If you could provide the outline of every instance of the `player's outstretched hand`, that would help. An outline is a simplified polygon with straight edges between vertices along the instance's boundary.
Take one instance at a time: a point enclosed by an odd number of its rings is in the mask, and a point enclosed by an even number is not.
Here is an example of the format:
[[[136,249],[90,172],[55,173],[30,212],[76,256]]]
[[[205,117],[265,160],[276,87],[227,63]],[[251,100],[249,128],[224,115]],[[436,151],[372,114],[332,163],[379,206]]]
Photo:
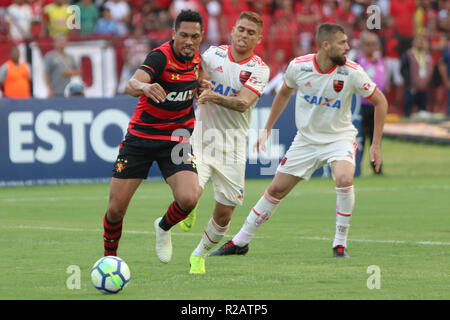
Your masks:
[[[371,145],[370,150],[370,158],[372,163],[374,167],[376,172],[379,172],[381,164],[381,154],[380,147],[375,145]]]
[[[260,135],[257,141],[254,145],[253,148],[254,153],[255,151],[260,152],[260,150],[264,152],[266,151],[266,145],[268,138],[270,134],[267,130],[264,130]]]
[[[164,89],[157,83],[150,83],[152,84],[147,84],[143,86],[142,90],[145,95],[153,100],[158,103],[163,102],[166,100],[166,93]]]
[[[203,104],[209,101],[213,101],[212,100],[217,94],[209,88],[209,89],[204,90],[201,94],[198,99],[198,104]]]

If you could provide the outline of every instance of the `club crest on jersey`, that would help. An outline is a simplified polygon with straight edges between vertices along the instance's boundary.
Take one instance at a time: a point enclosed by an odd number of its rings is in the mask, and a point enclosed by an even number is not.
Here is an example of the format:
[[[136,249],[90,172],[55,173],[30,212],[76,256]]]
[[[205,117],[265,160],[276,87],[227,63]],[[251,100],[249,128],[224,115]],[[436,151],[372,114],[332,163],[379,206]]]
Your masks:
[[[242,70],[240,73],[240,82],[243,84],[245,84],[249,78],[252,73],[251,72]]]
[[[333,87],[336,92],[340,92],[343,88],[344,84],[344,81],[340,80],[334,80],[333,83]]]

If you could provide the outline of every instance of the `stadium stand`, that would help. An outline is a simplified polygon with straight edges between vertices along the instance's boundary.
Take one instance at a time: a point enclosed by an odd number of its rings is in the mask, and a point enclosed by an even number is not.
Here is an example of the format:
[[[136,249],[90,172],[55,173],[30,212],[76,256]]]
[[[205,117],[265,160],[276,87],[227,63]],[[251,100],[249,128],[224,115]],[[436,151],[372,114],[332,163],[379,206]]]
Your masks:
[[[30,45],[34,43],[40,46],[43,54],[51,48],[50,26],[52,17],[49,13],[59,8],[77,5],[81,10],[81,21],[88,21],[89,26],[85,28],[75,28],[67,30],[70,43],[104,40],[116,51],[117,77],[120,78],[127,54],[129,39],[134,38],[136,28],[146,37],[150,49],[170,38],[173,19],[180,10],[188,8],[197,10],[203,15],[205,22],[205,35],[202,50],[211,45],[229,42],[229,33],[238,14],[245,9],[258,12],[264,18],[263,42],[257,48],[256,53],[268,63],[272,70],[271,78],[282,72],[292,58],[316,50],[313,36],[316,26],[323,22],[334,22],[344,25],[350,39],[353,50],[357,50],[359,37],[370,19],[367,9],[370,5],[376,5],[381,24],[379,29],[371,30],[378,34],[382,41],[382,56],[389,61],[390,83],[386,92],[390,105],[389,113],[404,114],[404,95],[405,85],[399,76],[398,65],[403,54],[411,47],[413,37],[418,34],[424,34],[428,40],[434,68],[433,76],[429,85],[429,97],[426,112],[447,114],[447,91],[449,86],[442,77],[439,67],[450,36],[450,1],[442,0],[268,0],[255,1],[235,0],[83,0],[79,1],[63,0],[0,0],[0,66],[8,59],[8,51],[13,44],[21,46],[21,51],[28,62],[32,64]],[[95,34],[95,25],[101,17],[105,7],[110,9],[112,19],[117,21],[120,27],[118,34]],[[91,61],[82,58],[83,81],[89,86],[92,81]]]

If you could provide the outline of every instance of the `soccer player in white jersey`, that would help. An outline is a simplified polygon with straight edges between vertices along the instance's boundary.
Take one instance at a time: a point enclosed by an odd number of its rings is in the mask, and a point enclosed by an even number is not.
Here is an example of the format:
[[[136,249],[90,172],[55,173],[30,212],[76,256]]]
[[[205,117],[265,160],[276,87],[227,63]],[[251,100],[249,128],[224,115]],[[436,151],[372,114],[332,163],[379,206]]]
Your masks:
[[[263,133],[259,137],[255,147],[264,151],[267,139],[275,123],[284,110],[292,94],[296,91],[296,124],[298,131],[290,147],[278,167],[275,176],[264,194],[252,209],[240,231],[227,243],[209,255],[245,254],[248,250],[248,244],[259,226],[273,214],[280,202],[294,187],[300,180],[308,180],[316,169],[327,163],[331,165],[332,172],[336,185],[336,228],[335,237],[332,245],[334,257],[348,257],[347,246],[347,236],[355,200],[353,182],[355,166],[356,131],[351,121],[351,100],[353,94],[358,94],[369,100],[375,106],[374,135],[370,151],[371,160],[378,172],[381,161],[380,148],[384,123],[387,110],[387,102],[385,97],[360,66],[346,58],[349,48],[347,35],[342,27],[335,24],[325,23],[320,26],[316,35],[318,50],[316,54],[310,54],[293,59],[286,70],[285,81],[273,101],[272,108]]]
[[[270,69],[261,59],[253,53],[255,46],[261,42],[263,21],[257,13],[244,11],[240,15],[232,31],[231,45],[212,46],[201,55],[206,70],[210,75],[211,88],[203,91],[198,100],[197,105],[196,123],[192,137],[192,142],[199,178],[200,185],[203,190],[207,181],[211,178],[214,190],[216,204],[211,218],[205,227],[203,236],[190,258],[190,274],[205,274],[205,258],[210,250],[222,239],[229,227],[232,214],[236,205],[241,205],[244,197],[244,189],[246,158],[246,144],[252,109],[262,94],[269,79]]]

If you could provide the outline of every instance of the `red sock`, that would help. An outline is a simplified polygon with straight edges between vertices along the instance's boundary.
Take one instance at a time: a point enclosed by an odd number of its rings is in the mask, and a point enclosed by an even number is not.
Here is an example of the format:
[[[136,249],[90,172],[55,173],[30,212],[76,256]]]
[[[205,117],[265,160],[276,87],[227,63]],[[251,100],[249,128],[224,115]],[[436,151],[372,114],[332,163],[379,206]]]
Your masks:
[[[104,256],[116,256],[117,254],[118,245],[122,232],[122,227],[123,219],[116,223],[112,223],[107,220],[106,213],[103,220],[104,230]]]
[[[184,211],[175,201],[173,202],[172,202],[167,211],[160,222],[159,225],[163,230],[167,231],[174,225],[183,220],[188,216],[191,211]]]

